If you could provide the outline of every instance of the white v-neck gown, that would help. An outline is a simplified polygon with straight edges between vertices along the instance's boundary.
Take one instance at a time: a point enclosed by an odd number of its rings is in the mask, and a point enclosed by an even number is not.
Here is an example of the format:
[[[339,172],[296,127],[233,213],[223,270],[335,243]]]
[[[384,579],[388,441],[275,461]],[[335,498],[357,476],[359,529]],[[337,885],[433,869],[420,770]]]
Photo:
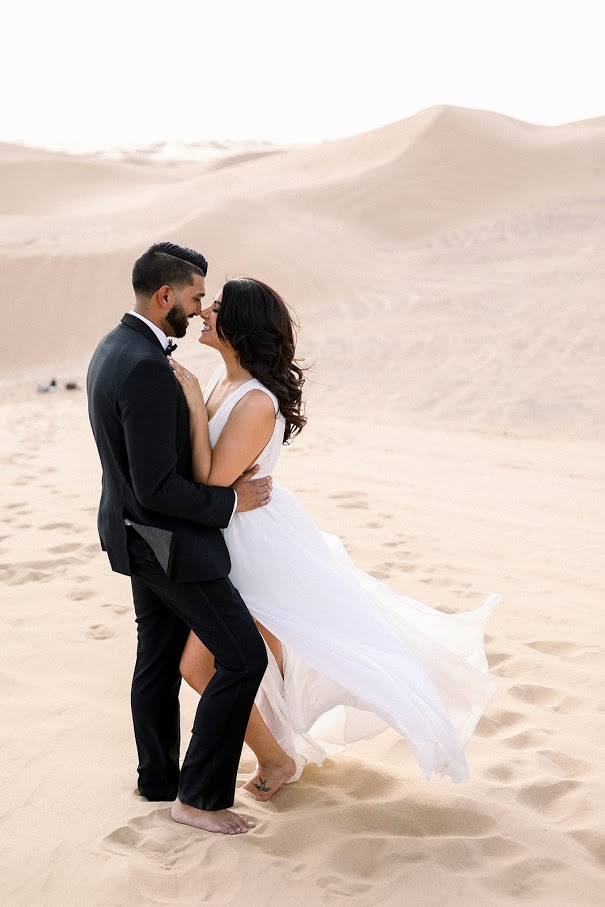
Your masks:
[[[282,748],[297,761],[297,771],[292,780],[298,780],[307,761],[317,764],[354,741],[372,736],[390,726],[408,740],[419,766],[428,778],[434,771],[460,782],[469,776],[464,748],[496,688],[489,677],[483,638],[485,624],[501,596],[493,594],[475,611],[449,615],[392,591],[385,585],[355,567],[337,536],[320,531],[293,495],[274,481],[271,503],[254,511],[235,514],[224,534],[232,562],[231,579],[254,617],[283,643],[284,678],[269,650],[269,665],[255,701],[263,718]],[[253,388],[269,394],[277,411],[274,434],[259,458],[259,477],[273,473],[281,450],[285,423],[274,395],[255,378],[241,386],[225,401],[208,424],[213,448],[234,406]],[[224,372],[223,366],[214,373],[205,392],[206,401]]]

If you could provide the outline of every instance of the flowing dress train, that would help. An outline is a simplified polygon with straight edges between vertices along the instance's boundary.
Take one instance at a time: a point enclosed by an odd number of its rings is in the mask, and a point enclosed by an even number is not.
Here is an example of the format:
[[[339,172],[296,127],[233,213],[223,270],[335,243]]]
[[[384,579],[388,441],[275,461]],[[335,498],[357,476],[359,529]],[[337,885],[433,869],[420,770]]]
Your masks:
[[[292,782],[299,778],[306,762],[318,763],[351,743],[392,727],[408,741],[419,766],[428,778],[434,771],[460,781],[469,776],[464,749],[495,690],[484,651],[484,627],[500,596],[492,593],[481,607],[467,613],[447,614],[390,590],[387,586],[356,568],[338,537],[320,530],[289,490],[274,482],[271,503],[252,512],[236,513],[224,534],[233,564],[230,577],[254,617],[283,643],[284,677],[269,650],[269,666],[255,700],[262,717],[280,745],[298,764]],[[258,459],[260,477],[273,473],[282,447],[284,423],[276,397],[255,378],[240,386],[222,405],[208,424],[213,448],[233,408],[249,390],[260,389],[271,397],[276,411],[274,434]],[[206,401],[224,372],[223,366],[214,373],[205,391]]]

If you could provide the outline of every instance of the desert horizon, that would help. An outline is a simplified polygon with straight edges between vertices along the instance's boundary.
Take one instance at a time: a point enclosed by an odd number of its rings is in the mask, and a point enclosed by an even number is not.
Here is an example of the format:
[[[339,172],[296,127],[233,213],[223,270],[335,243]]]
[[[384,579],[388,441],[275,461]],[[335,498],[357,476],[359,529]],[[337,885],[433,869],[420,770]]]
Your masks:
[[[535,125],[489,111],[439,105],[370,132],[298,147],[216,140],[179,159],[173,146],[150,145],[111,154],[71,154],[0,142],[0,274],[7,324],[0,368],[3,483],[0,571],[5,589],[4,654],[0,677],[5,710],[2,880],[7,904],[102,905],[281,903],[285,889],[291,904],[400,905],[404,897],[425,905],[600,904],[605,880],[602,603],[604,310],[605,116],[558,126]],[[349,747],[260,805],[240,792],[236,804],[258,823],[241,841],[223,840],[171,823],[168,805],[144,802],[135,793],[136,767],[128,700],[136,637],[129,582],[110,570],[95,529],[101,470],[88,423],[84,386],[87,364],[96,345],[132,305],[130,268],[143,249],[163,239],[200,249],[209,260],[208,297],[229,277],[248,273],[273,285],[301,320],[297,352],[307,367],[307,428],[284,451],[275,477],[297,495],[320,527],[341,537],[357,565],[401,593],[448,612],[469,611],[493,591],[504,595],[487,628],[487,653],[498,690],[467,749],[471,778],[462,785],[422,777],[406,743],[393,730]],[[200,346],[194,321],[176,356],[204,382],[219,362],[216,353]],[[188,739],[195,696],[183,690],[183,739]],[[255,767],[251,751],[244,748],[240,780]],[[36,393],[55,378],[56,393]]]

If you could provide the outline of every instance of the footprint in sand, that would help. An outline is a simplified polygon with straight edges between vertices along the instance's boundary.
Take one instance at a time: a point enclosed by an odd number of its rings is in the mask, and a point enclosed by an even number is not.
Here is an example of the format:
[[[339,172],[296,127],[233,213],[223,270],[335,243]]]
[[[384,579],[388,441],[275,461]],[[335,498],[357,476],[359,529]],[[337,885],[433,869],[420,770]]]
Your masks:
[[[18,564],[6,564],[0,565],[0,571],[8,585],[19,585],[30,582],[44,582],[53,580],[71,564],[73,559],[69,558],[61,558],[61,559],[26,562]]]
[[[56,530],[74,530],[73,525],[69,523],[59,522],[55,522],[44,525],[40,527],[43,530],[47,530],[51,531]]]
[[[553,809],[565,795],[583,786],[582,782],[569,779],[550,782],[537,782],[523,786],[517,791],[516,800],[543,815]]]
[[[521,713],[505,710],[499,710],[492,713],[488,716],[483,716],[474,732],[481,737],[490,737],[495,736],[515,725],[525,720],[526,716]]]
[[[449,590],[456,590],[456,592],[461,592],[463,587],[456,579],[450,579],[445,574],[441,574],[438,569],[436,574],[431,580],[431,582],[435,588]]]
[[[516,841],[501,835],[493,835],[484,838],[476,842],[477,846],[485,856],[496,859],[509,861],[511,857],[518,857],[527,852],[527,848]]]
[[[569,835],[583,846],[588,853],[592,861],[602,868],[605,868],[605,834],[589,829],[581,829],[569,832]]]
[[[479,860],[474,847],[470,847],[467,841],[461,840],[457,838],[453,838],[438,842],[432,849],[432,852],[435,856],[436,862],[450,874],[458,872],[466,874],[480,866],[482,861]]]
[[[369,574],[375,578],[382,581],[390,578],[392,574],[392,569],[395,565],[391,561],[379,564],[374,568],[368,571]]]
[[[323,889],[330,895],[339,899],[344,898],[349,899],[358,894],[362,894],[370,888],[370,884],[366,883],[357,883],[339,876],[333,875],[319,876],[316,881],[318,888]]]
[[[9,585],[23,585],[32,582],[38,583],[52,581],[53,575],[39,570],[22,570],[16,569],[6,571],[5,576],[5,582]]]
[[[69,594],[69,598],[75,601],[84,601],[93,597],[95,594],[94,590],[81,589],[73,591]]]
[[[382,582],[388,580],[391,576],[390,571],[382,570],[379,568],[377,569],[368,570],[368,574],[374,578]]]
[[[105,603],[100,607],[107,608],[111,608],[112,611],[117,614],[123,614],[132,610],[129,606],[116,605],[111,603]]]
[[[67,543],[58,545],[48,549],[49,553],[66,553],[74,551],[81,547],[80,543]]]
[[[492,766],[484,770],[483,774],[489,778],[496,780],[504,784],[509,784],[518,774],[516,767],[509,762],[507,762]]]
[[[342,796],[365,801],[374,799],[382,801],[400,791],[401,782],[399,778],[375,767],[371,767],[365,762],[349,755],[344,766],[334,761],[330,766],[326,762],[317,777],[320,782],[326,785],[334,785]],[[360,785],[360,778],[365,778],[368,784]],[[304,771],[307,778],[310,766]]]
[[[330,499],[337,502],[335,506],[339,509],[369,509],[369,506],[366,493],[351,491],[350,492],[338,493],[329,496]]]
[[[115,632],[102,625],[96,624],[90,626],[86,632],[86,636],[91,639],[100,640],[107,639],[115,636]]]
[[[548,729],[530,729],[510,737],[502,739],[502,745],[515,750],[522,750],[536,748],[545,744],[544,735],[553,735],[555,731]]]
[[[518,900],[529,902],[529,898],[536,892],[544,888],[546,879],[552,880],[553,874],[566,868],[566,864],[561,861],[544,858],[529,857],[515,862],[500,873],[486,877],[482,882],[488,890]]]
[[[134,851],[155,857],[162,853],[160,838],[166,837],[161,832],[166,820],[175,828],[179,827],[170,819],[170,810],[167,808],[155,809],[147,816],[134,817],[127,825],[119,827],[109,834],[103,840],[104,847],[114,853],[125,855],[132,855]]]
[[[134,850],[138,850],[141,839],[141,834],[136,828],[129,826],[123,826],[108,834],[103,840],[104,846],[113,853],[128,854]]]
[[[498,666],[494,667],[493,672],[500,677],[507,679],[515,679],[524,675],[534,676],[535,672],[535,663],[530,659],[525,661],[518,655],[515,654],[504,660]],[[487,646],[491,646],[491,642],[486,641]]]
[[[586,701],[577,697],[567,696],[561,699],[559,703],[551,707],[551,711],[561,714],[572,714],[580,711],[584,711],[591,706]]]
[[[586,708],[586,703],[582,700],[576,697],[570,696],[565,696],[561,697],[559,691],[549,687],[527,684],[529,685],[518,685],[511,688],[509,692],[514,698],[563,714],[570,714],[582,709]]]
[[[558,701],[559,693],[555,690],[549,687],[538,685],[527,684],[523,685],[516,685],[509,689],[509,694],[513,697],[521,701],[540,706],[549,706],[554,704]]]
[[[587,652],[594,651],[598,651],[599,646],[577,646],[572,643],[562,640],[546,639],[526,643],[527,646],[537,652],[541,652],[547,655],[553,655],[564,658],[575,657],[579,655],[583,655]]]
[[[134,817],[128,824],[117,828],[102,839],[102,846],[112,853],[124,856],[149,859],[156,865],[160,865],[166,868],[173,865],[177,856],[190,848],[199,849],[202,832],[191,835],[192,829],[174,822],[170,815],[170,808],[163,807],[153,809],[146,815]],[[217,835],[206,837],[208,847],[213,839],[221,837]]]
[[[602,659],[602,648],[597,644],[585,645],[581,646],[572,644],[565,641],[537,641],[526,645],[537,651],[557,657],[577,661],[577,660],[598,659]]]
[[[405,837],[422,838],[463,837],[481,837],[497,830],[497,825],[487,813],[474,809],[469,809],[464,800],[450,807],[432,807],[424,802],[415,802],[411,799],[390,800],[388,808],[375,808],[369,811],[367,803],[354,804],[348,803],[342,809],[334,808],[326,815],[326,822],[334,830],[346,835],[350,834],[351,828],[371,830],[373,835],[381,835],[387,838]]]
[[[569,755],[548,749],[540,749],[537,754],[545,760],[549,766],[556,765],[566,777],[572,776],[575,777],[580,775],[595,774],[598,770],[592,765]]]
[[[490,669],[496,667],[511,657],[511,654],[507,653],[491,652],[487,653],[488,662]]]
[[[564,641],[543,640],[539,640],[526,644],[527,646],[539,652],[555,656],[564,656],[574,654],[578,651],[578,647],[568,642]]]

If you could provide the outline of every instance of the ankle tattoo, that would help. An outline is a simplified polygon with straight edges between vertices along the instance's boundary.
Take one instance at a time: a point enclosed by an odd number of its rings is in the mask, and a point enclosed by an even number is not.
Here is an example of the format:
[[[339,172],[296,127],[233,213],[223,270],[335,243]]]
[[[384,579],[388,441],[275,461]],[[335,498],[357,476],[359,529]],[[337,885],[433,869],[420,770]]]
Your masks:
[[[263,779],[259,775],[260,785],[252,782],[254,787],[260,792],[269,792],[272,788],[266,786],[266,781],[269,779]]]

